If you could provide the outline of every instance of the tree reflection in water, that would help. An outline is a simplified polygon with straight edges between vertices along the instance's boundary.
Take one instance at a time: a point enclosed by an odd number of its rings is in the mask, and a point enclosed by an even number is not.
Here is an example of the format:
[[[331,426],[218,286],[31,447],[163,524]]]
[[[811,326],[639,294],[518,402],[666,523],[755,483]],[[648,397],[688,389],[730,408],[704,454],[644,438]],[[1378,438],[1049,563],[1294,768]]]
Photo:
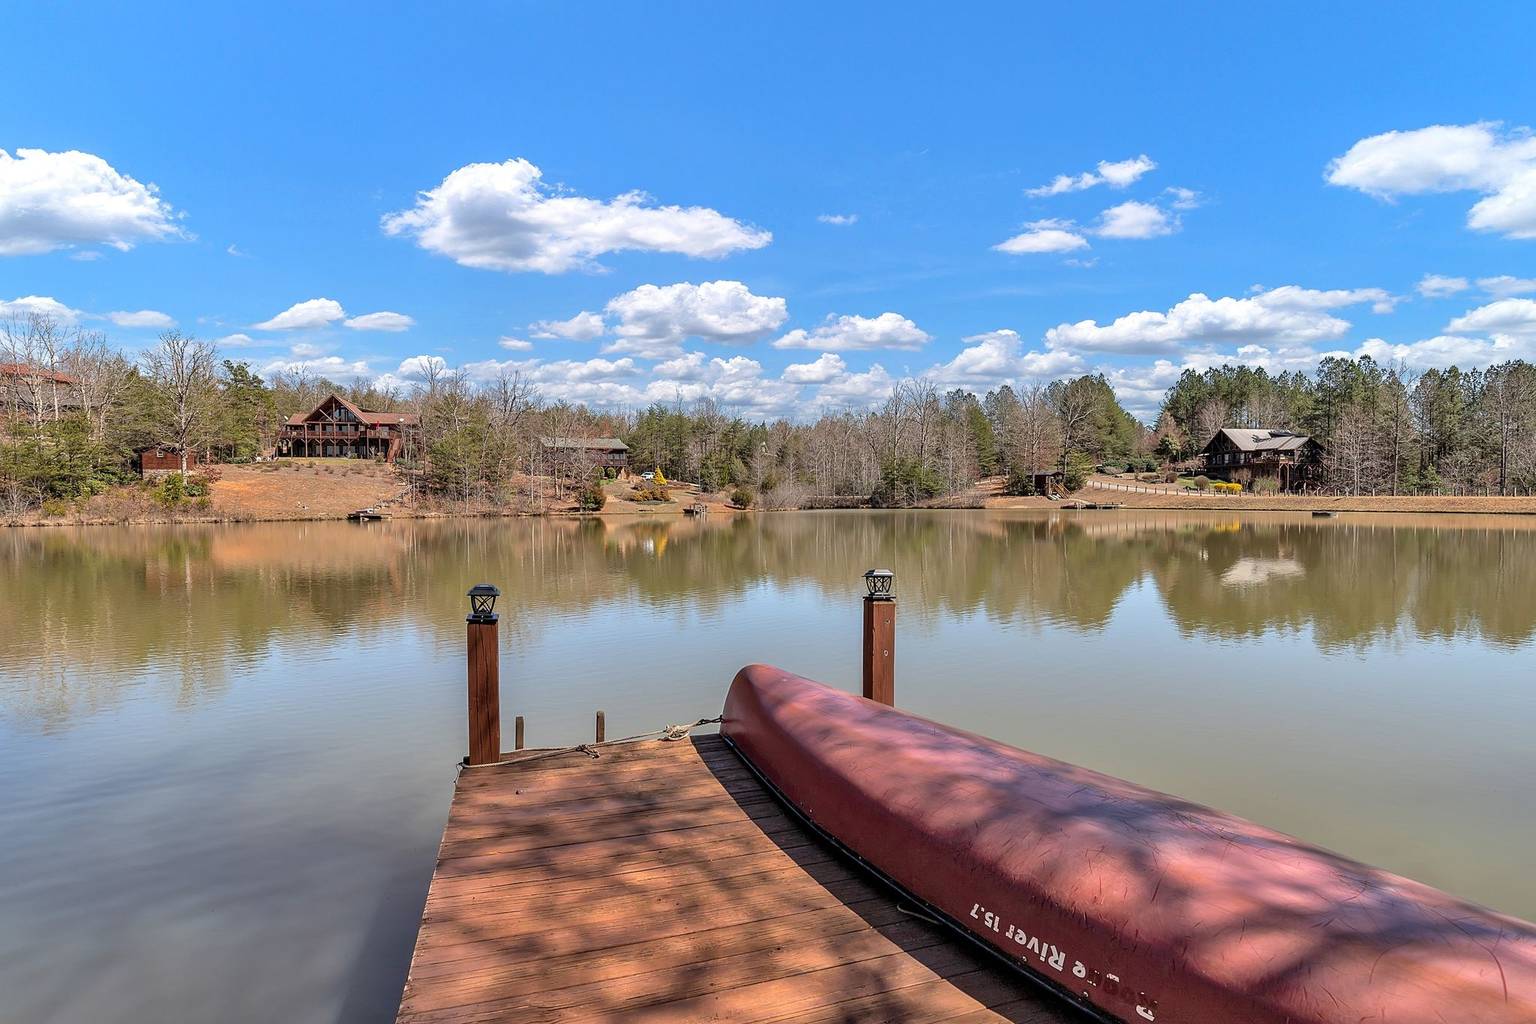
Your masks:
[[[1315,522],[1295,516],[1234,516],[1128,512],[1039,515],[952,513],[798,514],[692,520],[549,520],[397,522],[374,528],[329,523],[6,531],[0,538],[0,699],[8,712],[52,728],[112,702],[116,681],[153,667],[174,684],[165,697],[181,705],[221,692],[237,669],[278,643],[304,643],[345,632],[421,634],[449,642],[467,580],[494,579],[503,589],[503,630],[512,636],[544,628],[551,616],[632,601],[661,613],[721,614],[755,587],[812,587],[828,600],[845,601],[860,572],[874,563],[896,568],[905,622],[980,614],[992,621],[1102,631],[1129,587],[1152,580],[1172,622],[1187,636],[1238,638],[1307,630],[1320,649],[1365,648],[1397,637],[1474,639],[1500,646],[1524,645],[1536,631],[1536,590],[1523,583],[1526,567],[1536,563],[1536,532],[1520,521],[1398,516]]]

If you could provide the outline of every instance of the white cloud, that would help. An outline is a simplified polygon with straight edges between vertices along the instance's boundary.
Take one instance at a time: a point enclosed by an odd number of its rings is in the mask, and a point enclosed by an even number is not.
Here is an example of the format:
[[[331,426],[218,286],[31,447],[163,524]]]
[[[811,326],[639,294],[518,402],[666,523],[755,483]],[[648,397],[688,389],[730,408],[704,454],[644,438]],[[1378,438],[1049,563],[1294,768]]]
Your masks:
[[[992,247],[997,251],[1012,254],[1031,254],[1067,252],[1088,247],[1089,243],[1079,232],[1070,220],[1048,219],[1027,223],[1025,231],[1009,238]]]
[[[266,343],[260,342],[245,333],[235,333],[216,339],[214,343],[218,346],[228,348],[240,348],[267,347]]]
[[[151,328],[168,329],[176,326],[176,321],[166,313],[152,310],[142,310],[138,311],[119,311],[106,314],[107,319],[117,326],[127,328]]]
[[[19,319],[35,315],[49,317],[59,325],[72,325],[85,315],[79,310],[71,308],[51,297],[29,295],[6,301],[0,299],[0,320]]]
[[[690,352],[654,366],[651,379],[641,382],[644,375],[632,359],[575,361],[504,363],[471,364],[484,376],[494,376],[497,368],[511,365],[525,372],[539,387],[542,395],[552,399],[584,403],[595,408],[613,409],[638,408],[657,402],[691,402],[709,398],[726,406],[750,409],[753,415],[769,418],[792,415],[799,388],[784,382],[763,379],[760,363],[742,355],[730,359],[710,358],[701,352]]]
[[[1180,220],[1155,205],[1132,200],[1102,211],[1095,233],[1100,237],[1127,239],[1144,239],[1169,235],[1179,230]]]
[[[1466,277],[1452,277],[1434,274],[1425,274],[1416,287],[1419,294],[1427,298],[1443,298],[1468,289],[1470,285]]]
[[[995,250],[1012,254],[1033,254],[1070,252],[1090,247],[1085,234],[1118,239],[1145,239],[1169,235],[1177,232],[1181,225],[1178,217],[1153,204],[1131,200],[1103,210],[1096,225],[1085,229],[1070,220],[1048,219],[1027,223],[1024,231],[994,246]]]
[[[688,380],[703,379],[707,357],[704,352],[692,351],[656,364],[651,371],[655,376],[678,380]]]
[[[1380,288],[1314,290],[1292,285],[1287,285],[1271,289],[1255,286],[1251,292],[1269,308],[1279,310],[1328,310],[1371,302],[1373,312],[1386,313],[1401,299]]]
[[[580,382],[641,376],[641,370],[632,358],[613,360],[594,358],[584,361],[562,360],[538,365],[533,374],[535,381],[571,381]]]
[[[418,355],[403,359],[394,372],[394,376],[403,380],[418,381],[423,380],[432,372],[445,372],[448,368],[448,364],[442,357],[433,355]]]
[[[720,343],[750,343],[779,328],[788,316],[784,298],[755,295],[740,281],[715,281],[697,285],[687,282],[664,286],[647,284],[613,298],[604,310],[617,321],[614,332],[618,339],[603,350],[608,353],[626,352],[648,358],[660,358],[677,353],[683,340],[690,337]]]
[[[937,365],[928,371],[928,376],[946,385],[961,385],[984,389],[1023,378],[1053,378],[1067,373],[1082,372],[1082,360],[1074,353],[1059,350],[1021,353],[1022,343],[1018,333],[1010,329],[1000,329],[962,339],[967,345],[949,362]]]
[[[606,325],[602,316],[596,313],[583,311],[569,319],[562,321],[550,320],[538,321],[528,326],[534,337],[544,339],[561,339],[575,341],[591,341],[601,337],[606,333]]]
[[[1092,188],[1102,184],[1118,189],[1127,187],[1143,176],[1156,168],[1157,164],[1144,154],[1137,157],[1117,162],[1099,161],[1096,172],[1084,172],[1077,176],[1059,175],[1048,185],[1025,190],[1028,196],[1045,197]]]
[[[1477,282],[1478,286],[1491,295],[1498,297],[1507,297],[1528,294],[1536,291],[1536,278],[1520,278],[1509,275],[1501,275],[1492,277],[1480,278]]]
[[[847,369],[845,361],[839,356],[833,353],[823,353],[814,362],[799,364],[792,364],[786,367],[780,376],[784,381],[796,384],[823,384],[840,377],[845,374]]]
[[[69,259],[80,262],[93,262],[102,258],[103,254],[98,250],[83,249],[74,251],[69,254]]]
[[[380,311],[346,319],[343,326],[358,330],[390,332],[394,333],[406,331],[416,323],[412,317],[396,312]]]
[[[1517,298],[1503,298],[1472,310],[1452,320],[1445,329],[1447,334],[1461,334],[1494,332],[1516,335],[1536,335],[1536,300]]]
[[[915,350],[930,340],[930,336],[909,319],[893,312],[885,312],[874,318],[847,315],[829,316],[826,322],[810,331],[796,329],[772,343],[775,349],[810,349],[830,352],[886,348],[893,349]]]
[[[260,376],[270,378],[273,374],[287,372],[303,372],[334,380],[374,376],[368,362],[361,360],[350,361],[335,355],[313,358],[279,358],[271,360],[257,371]]]
[[[233,242],[226,247],[226,253],[231,256],[244,258],[250,255],[240,250]]]
[[[1144,422],[1153,422],[1168,388],[1175,383],[1187,364],[1179,365],[1165,359],[1159,359],[1150,365],[1111,368],[1104,371],[1104,375],[1118,399],[1131,414]]]
[[[1362,139],[1328,165],[1325,177],[1329,184],[1355,189],[1388,201],[1402,195],[1444,192],[1471,191],[1484,195],[1467,212],[1468,227],[1519,239],[1536,238],[1536,140],[1525,127],[1506,132],[1495,121],[1465,125],[1435,125],[1411,131],[1392,131]]]
[[[1344,337],[1351,324],[1326,311],[1367,302],[1379,303],[1391,297],[1381,289],[1340,289],[1324,291],[1285,286],[1241,298],[1225,297],[1214,299],[1197,292],[1165,312],[1145,311],[1129,313],[1103,326],[1092,320],[1061,324],[1046,331],[1046,343],[1050,350],[1159,353],[1176,352],[1188,345],[1245,342],[1256,344],[1302,344]]]
[[[1199,192],[1186,188],[1174,186],[1165,189],[1163,195],[1171,197],[1170,203],[1175,209],[1190,210],[1198,208],[1202,203],[1202,197]]]
[[[850,226],[858,221],[858,214],[824,214],[818,215],[817,220],[821,223],[838,226]]]
[[[301,359],[311,359],[325,354],[327,349],[310,343],[301,342],[293,344],[290,348],[290,354]]]
[[[852,407],[867,408],[878,404],[890,394],[895,384],[895,379],[877,362],[866,372],[847,374],[823,383],[817,390],[813,401],[822,408]]]
[[[519,339],[508,336],[504,336],[499,339],[498,344],[501,348],[513,351],[529,351],[533,349],[533,344],[527,340]]]
[[[268,320],[254,325],[255,330],[286,330],[324,327],[336,321],[343,320],[346,315],[341,305],[332,299],[318,298],[297,303]]]
[[[1388,365],[1404,364],[1417,369],[1444,368],[1454,365],[1468,369],[1529,356],[1532,350],[1529,342],[1510,335],[1496,335],[1491,339],[1442,335],[1407,344],[1392,344],[1378,338],[1368,339],[1354,353],[1355,357],[1369,356],[1378,362]]]
[[[78,245],[104,244],[126,252],[138,243],[182,236],[174,209],[158,197],[157,189],[118,172],[101,157],[77,151],[51,153],[37,149],[17,149],[15,157],[0,149],[0,255],[9,256],[47,252]]]
[[[626,193],[606,201],[574,195],[543,183],[540,168],[521,158],[498,163],[472,163],[450,173],[437,187],[420,193],[414,208],[385,216],[381,224],[386,234],[411,236],[423,249],[447,256],[467,267],[508,271],[534,271],[552,274],[579,269],[600,269],[595,257],[625,250],[674,253],[703,258],[718,258],[740,250],[761,248],[771,243],[772,233],[749,226],[707,207],[648,206],[648,197],[639,192]]]

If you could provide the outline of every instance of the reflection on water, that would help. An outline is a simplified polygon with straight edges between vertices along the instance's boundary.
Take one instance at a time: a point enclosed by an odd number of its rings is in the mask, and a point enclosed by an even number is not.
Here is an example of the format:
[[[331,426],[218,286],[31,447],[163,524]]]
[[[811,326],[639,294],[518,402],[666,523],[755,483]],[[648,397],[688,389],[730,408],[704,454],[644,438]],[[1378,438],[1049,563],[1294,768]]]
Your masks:
[[[616,735],[716,713],[733,670],[749,660],[771,661],[845,687],[855,684],[859,573],[878,562],[896,569],[900,614],[898,703],[934,717],[1219,806],[1530,918],[1536,911],[1523,871],[1536,831],[1522,807],[1536,708],[1521,667],[1536,627],[1536,592],[1524,582],[1536,558],[1536,532],[1521,521],[1398,517],[1308,517],[1127,513],[814,513],[701,520],[416,522],[0,531],[0,886],[0,1018],[24,1020],[388,1020],[398,995],[462,740],[462,593],[480,579],[500,584],[506,713],[528,715],[530,743],[577,741],[602,706]]]

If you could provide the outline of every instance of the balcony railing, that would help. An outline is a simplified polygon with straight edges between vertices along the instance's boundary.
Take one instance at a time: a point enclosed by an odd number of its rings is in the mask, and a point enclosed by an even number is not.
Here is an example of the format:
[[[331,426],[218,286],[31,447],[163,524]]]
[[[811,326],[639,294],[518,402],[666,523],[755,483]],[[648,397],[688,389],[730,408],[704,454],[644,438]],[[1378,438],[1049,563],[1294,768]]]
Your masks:
[[[352,441],[366,438],[386,440],[404,434],[387,428],[373,428],[357,431],[343,431],[331,428],[323,428],[284,426],[280,434],[281,438],[289,440],[331,440]]]

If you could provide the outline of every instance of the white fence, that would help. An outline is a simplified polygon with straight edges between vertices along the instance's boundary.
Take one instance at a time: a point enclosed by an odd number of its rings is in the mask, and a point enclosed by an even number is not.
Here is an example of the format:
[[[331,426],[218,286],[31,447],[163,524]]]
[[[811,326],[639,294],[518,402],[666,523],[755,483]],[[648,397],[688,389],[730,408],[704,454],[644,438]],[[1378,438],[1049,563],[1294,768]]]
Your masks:
[[[1088,479],[1085,485],[1098,489],[1147,494],[1213,495],[1213,492],[1204,492],[1190,489],[1175,485],[1168,485],[1164,486],[1139,483],[1133,484],[1099,480],[1095,479]]]

